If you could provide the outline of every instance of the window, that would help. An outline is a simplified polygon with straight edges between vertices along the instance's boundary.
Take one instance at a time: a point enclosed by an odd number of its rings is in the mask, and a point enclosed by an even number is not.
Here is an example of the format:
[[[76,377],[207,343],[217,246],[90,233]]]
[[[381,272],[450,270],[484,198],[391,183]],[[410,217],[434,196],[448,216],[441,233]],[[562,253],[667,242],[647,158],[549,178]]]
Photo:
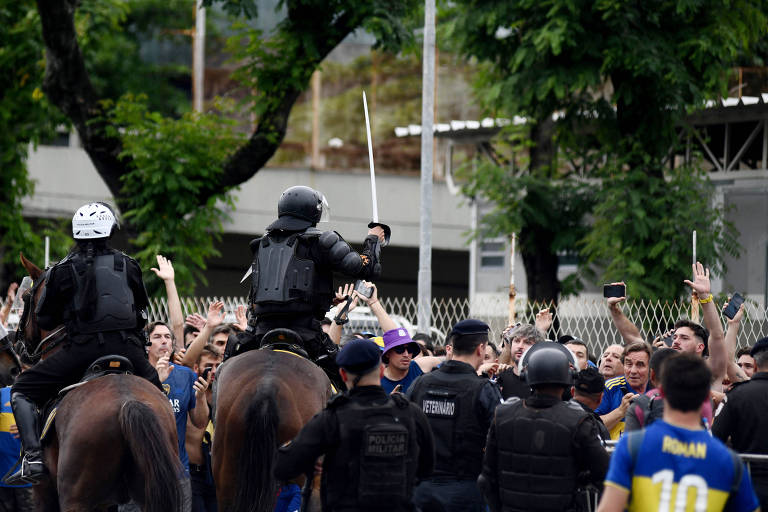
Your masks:
[[[503,238],[496,238],[494,239],[485,240],[480,243],[480,266],[486,268],[503,267],[506,259],[505,255],[507,247],[506,242]]]

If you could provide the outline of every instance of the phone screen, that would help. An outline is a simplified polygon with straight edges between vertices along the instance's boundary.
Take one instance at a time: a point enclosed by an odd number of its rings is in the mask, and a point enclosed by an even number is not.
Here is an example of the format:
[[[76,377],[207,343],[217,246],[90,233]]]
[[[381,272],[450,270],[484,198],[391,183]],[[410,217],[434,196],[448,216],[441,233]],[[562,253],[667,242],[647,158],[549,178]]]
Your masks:
[[[619,284],[615,285],[607,284],[604,287],[604,298],[615,297],[626,297],[626,289],[625,285]]]
[[[744,302],[745,298],[738,293],[734,293],[729,302],[726,308],[723,313],[728,319],[733,319],[740,307]]]

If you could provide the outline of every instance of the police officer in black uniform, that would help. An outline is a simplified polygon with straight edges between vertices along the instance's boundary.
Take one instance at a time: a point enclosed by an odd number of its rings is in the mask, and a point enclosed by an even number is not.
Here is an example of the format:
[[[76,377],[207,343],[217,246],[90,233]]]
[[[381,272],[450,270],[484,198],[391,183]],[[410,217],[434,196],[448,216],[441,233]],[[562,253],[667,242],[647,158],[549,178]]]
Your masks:
[[[315,227],[328,213],[328,206],[322,193],[305,186],[294,186],[283,192],[278,204],[278,219],[267,227],[266,235],[249,243],[253,254],[250,300],[250,317],[248,331],[228,343],[227,357],[260,347],[263,335],[274,329],[285,328],[295,331],[302,339],[310,358],[323,367],[332,379],[338,379],[337,368],[332,360],[337,348],[321,328],[321,322],[331,305],[333,297],[333,272],[337,271],[349,276],[370,280],[381,275],[380,247],[385,238],[385,230],[379,225],[370,228],[361,253],[355,252],[336,231],[321,231]]]
[[[598,437],[598,430],[595,420],[575,402],[562,400],[563,392],[572,386],[575,364],[572,354],[559,343],[543,342],[535,345],[527,351],[522,360],[522,372],[534,393],[525,400],[513,397],[498,407],[489,431],[482,471],[478,481],[492,511],[567,511],[575,509],[579,473],[589,472],[590,483],[600,488],[608,468],[609,458]]]
[[[18,471],[6,479],[6,484],[37,483],[45,473],[41,452],[38,410],[61,389],[78,381],[93,361],[102,356],[115,354],[125,356],[132,364],[136,375],[147,378],[162,390],[156,370],[147,361],[142,330],[146,322],[147,297],[138,263],[128,256],[109,247],[107,241],[119,227],[115,214],[105,203],[90,203],[77,210],[72,220],[73,236],[77,244],[67,257],[49,270],[44,291],[37,304],[36,311],[38,326],[49,331],[63,324],[67,329],[62,348],[19,375],[12,389],[11,402],[23,449],[23,457]]]
[[[388,396],[379,384],[384,368],[380,360],[381,350],[372,340],[358,339],[348,343],[338,354],[339,371],[348,391],[333,398],[324,410],[313,417],[293,440],[280,448],[274,473],[278,480],[289,480],[303,474],[311,475],[316,460],[324,454],[321,489],[322,503],[324,512],[350,512],[354,511],[389,512],[414,511],[410,496],[416,480],[427,477],[432,471],[434,460],[434,444],[429,425],[423,413],[398,392]]]
[[[610,433],[602,421],[599,415],[594,412],[601,401],[605,383],[604,377],[599,373],[598,369],[592,366],[588,366],[585,369],[578,372],[575,377],[574,386],[573,400],[577,403],[596,420],[601,440],[604,442],[610,441]]]
[[[414,492],[414,504],[424,511],[435,510],[465,512],[486,512],[485,502],[476,482],[482,468],[483,451],[488,430],[493,418],[495,409],[502,401],[500,392],[489,379],[478,376],[476,372],[483,360],[488,339],[489,326],[480,320],[468,319],[456,323],[449,335],[449,341],[454,349],[452,359],[445,362],[435,371],[421,376],[410,387],[408,393],[410,398],[426,415],[435,438],[436,456],[435,469],[431,478],[421,482]]]
[[[736,382],[727,394],[727,400],[722,410],[713,421],[712,434],[724,442],[729,441],[735,452],[768,455],[768,388],[768,336],[757,341],[749,354],[754,358],[756,370],[750,380]],[[749,466],[754,488],[762,510],[768,509],[768,462],[760,461],[752,461]]]

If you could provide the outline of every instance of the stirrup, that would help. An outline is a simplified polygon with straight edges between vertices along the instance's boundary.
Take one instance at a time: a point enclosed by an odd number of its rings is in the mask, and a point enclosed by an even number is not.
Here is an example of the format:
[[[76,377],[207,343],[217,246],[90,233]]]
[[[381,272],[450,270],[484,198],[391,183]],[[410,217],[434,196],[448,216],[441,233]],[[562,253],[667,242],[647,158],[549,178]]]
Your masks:
[[[47,472],[42,458],[38,456],[33,456],[26,452],[23,456],[9,472],[18,467],[15,473],[6,476],[2,481],[7,485],[17,485],[36,484],[40,482]]]

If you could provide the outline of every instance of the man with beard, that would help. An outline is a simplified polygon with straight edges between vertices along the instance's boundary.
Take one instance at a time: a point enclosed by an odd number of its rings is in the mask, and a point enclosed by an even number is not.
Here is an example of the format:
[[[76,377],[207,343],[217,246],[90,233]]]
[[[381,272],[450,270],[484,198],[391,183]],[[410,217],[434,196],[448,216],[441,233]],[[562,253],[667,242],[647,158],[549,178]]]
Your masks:
[[[508,350],[511,356],[514,367],[499,374],[497,380],[502,396],[505,400],[511,397],[526,398],[531,395],[531,389],[522,377],[520,377],[520,362],[524,353],[531,347],[537,343],[545,341],[542,334],[534,325],[527,324],[524,324],[508,328],[502,335],[502,339],[505,346],[504,350]]]

